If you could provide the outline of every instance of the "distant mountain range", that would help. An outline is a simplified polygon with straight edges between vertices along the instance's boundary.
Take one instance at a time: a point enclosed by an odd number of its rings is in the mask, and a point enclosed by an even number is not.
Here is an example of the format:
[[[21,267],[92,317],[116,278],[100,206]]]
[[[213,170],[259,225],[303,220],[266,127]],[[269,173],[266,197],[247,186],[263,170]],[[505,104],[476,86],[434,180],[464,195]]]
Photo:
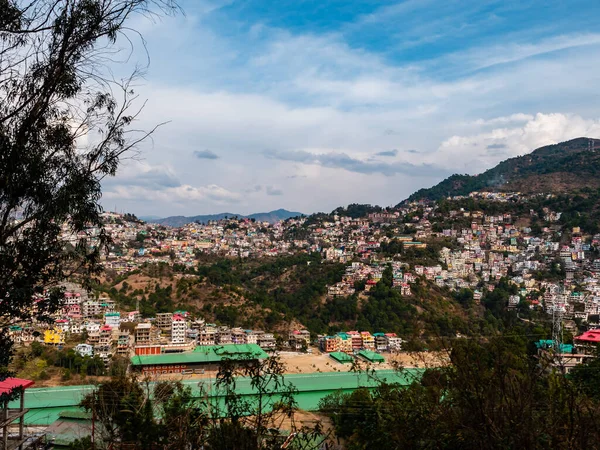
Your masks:
[[[587,188],[600,189],[600,140],[583,137],[539,148],[528,154],[503,161],[493,168],[475,176],[455,174],[431,188],[421,189],[410,196],[406,201],[436,200],[450,196],[467,195],[474,191],[509,191],[527,193],[559,193],[572,192]]]
[[[218,220],[235,217],[242,218],[255,219],[256,221],[273,223],[295,217],[302,216],[303,214],[299,212],[293,212],[283,209],[280,209],[268,212],[258,213],[247,215],[231,213],[226,212],[217,214],[192,216],[188,217],[184,216],[174,216],[163,218],[157,218],[147,217],[142,220],[167,226],[176,227],[180,227],[186,224],[195,222],[206,223],[210,221]]]

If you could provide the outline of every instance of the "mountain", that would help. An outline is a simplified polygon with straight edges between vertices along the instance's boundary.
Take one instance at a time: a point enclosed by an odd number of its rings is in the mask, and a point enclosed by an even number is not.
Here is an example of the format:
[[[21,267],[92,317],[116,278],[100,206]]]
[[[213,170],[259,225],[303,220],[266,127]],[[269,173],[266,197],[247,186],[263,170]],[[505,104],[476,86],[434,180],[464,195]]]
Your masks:
[[[433,187],[416,191],[405,201],[436,200],[450,196],[467,195],[474,191],[509,191],[527,193],[571,192],[586,188],[600,188],[600,140],[582,137],[568,141],[539,148],[528,154],[503,161],[493,168],[475,176],[455,174]]]
[[[196,222],[205,223],[209,221],[218,220],[235,217],[242,218],[255,219],[256,221],[274,223],[279,221],[288,219],[293,217],[302,216],[303,214],[299,212],[293,212],[282,209],[278,209],[270,212],[256,213],[248,215],[229,213],[228,212],[209,215],[201,215],[188,217],[184,216],[174,216],[158,219],[148,220],[148,222],[174,227],[180,227],[189,223]]]
[[[138,218],[143,221],[146,222],[153,222],[154,220],[158,220],[162,218],[159,216],[151,215],[147,215],[149,216],[139,216]]]

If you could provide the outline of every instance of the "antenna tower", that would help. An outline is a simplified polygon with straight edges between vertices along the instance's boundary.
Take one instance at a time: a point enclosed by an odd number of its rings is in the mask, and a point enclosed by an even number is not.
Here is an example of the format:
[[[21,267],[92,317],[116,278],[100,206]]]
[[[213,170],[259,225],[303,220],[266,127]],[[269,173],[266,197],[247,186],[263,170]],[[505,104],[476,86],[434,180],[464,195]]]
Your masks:
[[[562,361],[563,341],[562,316],[562,309],[558,309],[561,305],[555,303],[553,309],[552,320],[553,324],[552,331],[552,337],[554,353],[558,363],[560,366]]]

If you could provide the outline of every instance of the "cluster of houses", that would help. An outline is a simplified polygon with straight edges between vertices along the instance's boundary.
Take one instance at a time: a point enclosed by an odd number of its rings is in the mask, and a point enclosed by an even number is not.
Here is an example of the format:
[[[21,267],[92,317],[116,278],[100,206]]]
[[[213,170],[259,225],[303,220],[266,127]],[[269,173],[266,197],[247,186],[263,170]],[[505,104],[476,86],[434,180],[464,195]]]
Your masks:
[[[126,220],[125,216],[115,213],[104,213],[105,228],[112,238],[114,243],[109,253],[105,255],[105,266],[120,273],[135,270],[145,263],[174,263],[192,266],[196,265],[196,255],[201,253],[240,258],[274,256],[293,253],[292,246],[304,246],[306,242],[296,241],[295,244],[284,238],[285,229],[296,224],[294,219],[274,224],[267,222],[258,222],[248,219],[239,219],[235,218],[211,221],[205,224],[191,223],[178,228],[169,227],[157,224]]]
[[[350,354],[357,353],[362,350],[382,352],[400,352],[403,340],[394,333],[384,333],[380,332],[371,334],[369,331],[347,331],[345,332],[340,332],[332,336],[318,336],[318,343],[321,351],[328,353],[339,352]]]
[[[381,280],[386,267],[392,267],[393,286],[404,296],[413,295],[415,281],[423,279],[450,290],[471,289],[475,301],[481,300],[487,291],[493,291],[499,279],[505,278],[518,287],[518,292],[507,300],[506,308],[518,308],[525,301],[530,308],[538,308],[550,314],[560,313],[568,325],[575,319],[592,325],[600,323],[600,259],[595,258],[593,250],[600,246],[600,235],[590,236],[577,227],[565,231],[559,223],[562,213],[545,208],[541,214],[531,210],[528,219],[504,213],[487,214],[481,211],[460,209],[442,211],[436,204],[418,202],[356,218],[338,214],[292,219],[274,224],[243,219],[228,219],[201,224],[193,223],[177,228],[144,223],[119,214],[105,213],[106,228],[113,238],[114,246],[105,257],[105,266],[121,272],[132,270],[147,262],[196,265],[199,252],[240,258],[251,257],[270,257],[297,252],[321,252],[324,262],[346,263],[346,269],[341,281],[328,286],[327,295],[333,297],[354,295],[358,289],[367,293]],[[276,341],[274,333],[267,331],[230,328],[190,318],[184,311],[158,314],[153,318],[143,320],[137,311],[129,312],[118,311],[113,298],[93,298],[75,286],[69,286],[63,307],[50,327],[35,323],[14,325],[9,331],[16,342],[25,344],[38,339],[49,345],[63,346],[67,336],[83,336],[76,350],[83,355],[98,355],[108,362],[113,355],[145,355],[187,351],[199,346],[235,344],[254,345],[270,350],[282,345],[294,349],[302,349],[311,345],[308,331],[298,331]],[[401,339],[390,333],[347,332],[319,338],[319,345],[326,352],[352,352],[358,349],[394,352],[400,348]],[[407,258],[406,249],[424,249],[434,241],[448,243],[436,252],[436,263],[429,258],[426,264]],[[518,193],[496,193],[474,192],[469,197],[495,202],[527,202],[528,198]],[[396,255],[382,254],[381,247],[399,249]],[[539,273],[562,273],[559,278],[544,279]],[[79,237],[66,234],[64,238],[75,240]],[[540,224],[534,232],[531,222]],[[120,326],[127,322],[133,323],[132,327]]]
[[[151,320],[138,323],[135,327],[134,332],[135,339],[132,351],[137,355],[148,355],[166,353],[182,352],[192,350],[197,346],[209,346],[235,344],[245,345],[254,344],[265,350],[276,350],[277,342],[274,334],[260,330],[250,330],[207,323],[202,319],[191,320],[187,313],[181,311],[174,313],[159,313]]]
[[[124,313],[115,310],[115,302],[108,298],[94,299],[88,298],[88,293],[69,283],[69,289],[64,295],[64,305],[61,311],[56,313],[56,318],[51,324],[41,323],[32,323],[25,326],[14,326],[10,328],[10,335],[17,344],[27,345],[34,341],[38,341],[50,346],[61,348],[69,341],[76,344],[73,349],[82,356],[99,356],[108,367],[114,356],[130,357],[134,355],[152,355],[193,351],[198,346],[209,346],[235,344],[254,344],[266,351],[273,351],[278,347],[296,350],[307,350],[311,343],[308,330],[294,330],[277,342],[274,333],[258,330],[250,330],[207,323],[202,319],[194,319],[185,311],[176,311],[172,313],[158,313],[154,318],[142,319],[138,311]],[[94,308],[87,308],[92,303]]]

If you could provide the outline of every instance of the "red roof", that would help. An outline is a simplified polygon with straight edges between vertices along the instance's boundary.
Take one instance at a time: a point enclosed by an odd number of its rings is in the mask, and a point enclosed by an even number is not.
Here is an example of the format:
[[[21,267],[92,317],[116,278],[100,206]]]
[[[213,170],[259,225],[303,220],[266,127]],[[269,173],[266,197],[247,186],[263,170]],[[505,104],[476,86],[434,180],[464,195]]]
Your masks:
[[[25,389],[33,385],[35,381],[29,380],[9,377],[2,381],[0,381],[0,395],[6,394],[10,394],[13,390],[21,387]]]
[[[596,343],[600,343],[600,330],[588,330],[581,335],[574,338],[575,339],[579,341]]]

